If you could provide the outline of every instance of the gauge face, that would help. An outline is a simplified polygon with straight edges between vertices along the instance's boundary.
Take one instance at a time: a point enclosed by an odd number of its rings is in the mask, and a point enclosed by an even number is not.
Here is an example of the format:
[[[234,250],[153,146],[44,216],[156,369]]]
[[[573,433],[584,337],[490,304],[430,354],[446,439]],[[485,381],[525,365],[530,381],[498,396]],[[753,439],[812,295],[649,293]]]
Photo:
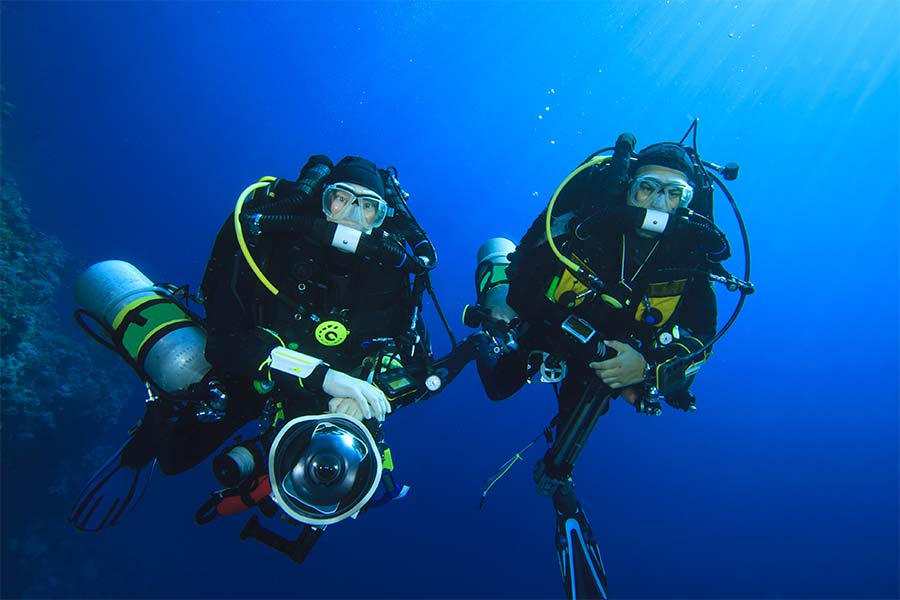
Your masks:
[[[437,375],[430,375],[425,381],[426,388],[430,391],[434,392],[440,389],[442,385],[442,379]]]

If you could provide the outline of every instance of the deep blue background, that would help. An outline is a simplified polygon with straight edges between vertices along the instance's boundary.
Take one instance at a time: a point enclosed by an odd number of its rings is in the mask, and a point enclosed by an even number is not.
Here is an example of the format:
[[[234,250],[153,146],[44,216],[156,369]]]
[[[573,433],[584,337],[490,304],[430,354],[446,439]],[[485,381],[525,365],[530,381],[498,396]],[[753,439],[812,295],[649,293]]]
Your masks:
[[[518,239],[565,175],[588,154],[632,130],[641,145],[679,138],[694,117],[701,117],[699,148],[707,160],[740,162],[741,175],[731,188],[741,205],[753,242],[753,279],[759,289],[696,383],[700,411],[645,418],[618,404],[599,424],[576,469],[579,494],[602,545],[613,594],[618,597],[898,597],[898,261],[900,8],[892,1],[672,2],[545,4],[2,3],[3,98],[18,106],[3,130],[6,167],[33,209],[33,221],[88,261],[116,258],[132,261],[155,280],[198,283],[216,232],[242,188],[265,174],[292,178],[310,153],[359,154],[397,167],[417,216],[436,244],[442,262],[433,280],[458,336],[466,332],[455,316],[469,300],[475,251],[483,240],[499,234]],[[158,477],[129,521],[99,536],[65,531],[64,515],[70,500],[31,489],[36,501],[58,507],[60,538],[79,546],[77,557],[48,550],[40,559],[60,594],[92,596],[557,597],[563,595],[553,549],[553,520],[550,502],[534,493],[529,470],[541,453],[535,450],[496,487],[483,511],[477,511],[480,484],[554,415],[551,390],[532,388],[501,404],[487,402],[471,367],[444,396],[393,416],[387,426],[399,477],[413,487],[408,499],[331,528],[301,568],[259,545],[238,541],[243,516],[198,528],[191,516],[215,483],[206,465],[178,478]],[[21,580],[4,556],[4,594],[37,593],[41,585]],[[98,431],[73,431],[88,447],[120,438]],[[733,219],[720,198],[717,216],[739,247]],[[433,313],[429,313],[437,351],[448,347]],[[140,385],[136,381],[134,403],[122,430],[139,414]],[[719,312],[729,314],[735,298],[722,291]],[[740,252],[729,266],[740,273]]]

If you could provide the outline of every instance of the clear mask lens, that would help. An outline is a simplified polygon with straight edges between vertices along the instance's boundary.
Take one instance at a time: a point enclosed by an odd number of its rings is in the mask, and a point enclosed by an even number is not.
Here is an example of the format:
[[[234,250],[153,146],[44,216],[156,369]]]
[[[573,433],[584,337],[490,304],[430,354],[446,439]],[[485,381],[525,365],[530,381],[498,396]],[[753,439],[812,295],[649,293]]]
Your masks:
[[[651,208],[668,212],[672,212],[678,208],[687,207],[693,195],[693,187],[682,181],[665,181],[653,176],[642,176],[635,179],[631,186],[629,193],[629,201],[632,205],[644,208]]]
[[[334,221],[368,230],[381,226],[387,214],[387,205],[385,201],[374,193],[357,194],[348,184],[337,183],[327,186],[323,193],[323,212]]]

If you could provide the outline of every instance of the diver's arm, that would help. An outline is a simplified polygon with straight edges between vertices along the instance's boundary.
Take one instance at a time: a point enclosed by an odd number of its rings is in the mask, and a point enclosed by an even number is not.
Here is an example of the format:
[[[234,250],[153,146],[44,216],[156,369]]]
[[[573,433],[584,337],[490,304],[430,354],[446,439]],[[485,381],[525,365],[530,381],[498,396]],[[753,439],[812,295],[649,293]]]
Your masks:
[[[281,386],[297,385],[312,392],[322,392],[333,400],[337,399],[343,401],[349,400],[358,404],[358,414],[367,419],[373,417],[382,422],[387,414],[391,412],[391,407],[382,391],[372,384],[332,368],[319,358],[280,346],[273,349],[270,354],[269,367],[274,380]],[[329,402],[329,407],[332,412],[342,412],[355,415],[339,408],[340,403]]]
[[[479,376],[486,394],[492,400],[497,401],[505,399],[512,395],[525,384],[527,377],[527,366],[528,351],[520,349],[505,354],[497,358],[480,354],[477,360],[477,367]]]
[[[590,362],[588,365],[602,381],[612,389],[616,390],[642,382],[648,362],[637,350],[630,345],[616,340],[608,340],[603,343],[610,349],[615,351],[615,356],[606,360]]]

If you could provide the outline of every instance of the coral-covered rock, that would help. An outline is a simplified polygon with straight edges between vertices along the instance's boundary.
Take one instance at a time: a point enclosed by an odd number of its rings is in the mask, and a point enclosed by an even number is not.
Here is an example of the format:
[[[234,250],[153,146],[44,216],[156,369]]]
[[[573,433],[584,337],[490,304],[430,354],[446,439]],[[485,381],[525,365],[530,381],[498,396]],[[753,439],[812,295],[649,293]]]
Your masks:
[[[0,336],[0,392],[2,399],[4,448],[8,451],[27,450],[27,442],[58,428],[63,423],[86,421],[101,425],[115,423],[120,411],[127,371],[114,356],[99,355],[99,347],[91,349],[89,338],[75,340],[63,333],[57,308],[59,297],[70,303],[69,289],[61,289],[61,282],[73,280],[80,267],[70,257],[60,242],[32,228],[27,207],[22,200],[14,180],[5,176],[2,181],[2,211],[0,215]]]

